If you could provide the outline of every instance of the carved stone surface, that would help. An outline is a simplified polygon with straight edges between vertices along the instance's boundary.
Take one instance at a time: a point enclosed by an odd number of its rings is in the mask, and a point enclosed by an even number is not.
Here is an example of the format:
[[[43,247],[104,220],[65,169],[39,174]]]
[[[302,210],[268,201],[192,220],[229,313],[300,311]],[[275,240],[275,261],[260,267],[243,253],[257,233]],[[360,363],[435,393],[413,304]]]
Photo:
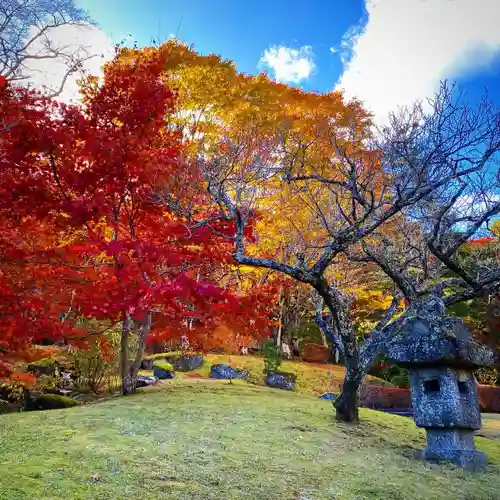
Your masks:
[[[494,364],[494,355],[492,351],[469,337],[469,333],[467,329],[459,319],[446,316],[436,299],[417,308],[413,314],[407,314],[398,331],[387,347],[388,357],[400,366],[429,365],[442,364],[473,369]]]
[[[477,399],[477,393],[476,382],[471,372],[466,370],[457,370],[446,366],[415,369],[409,370],[412,405],[416,425],[425,428],[448,428],[453,427],[460,428],[477,429],[481,428],[481,417]]]
[[[487,457],[474,449],[473,431],[481,428],[481,418],[477,395],[477,383],[472,371],[477,367],[491,365],[494,360],[493,351],[469,338],[468,331],[459,319],[446,316],[443,302],[439,299],[434,298],[425,302],[407,314],[387,349],[388,357],[392,362],[409,368],[410,385],[414,420],[417,426],[425,428],[427,433],[427,447],[423,453],[424,459],[434,461],[449,461],[466,468],[475,469],[487,465]]]
[[[474,444],[474,434],[472,430],[468,429],[438,429],[432,428],[427,430],[427,446],[423,453],[424,459],[437,462],[451,462],[468,469],[478,469],[486,466],[488,462],[487,456],[483,453],[476,450]]]

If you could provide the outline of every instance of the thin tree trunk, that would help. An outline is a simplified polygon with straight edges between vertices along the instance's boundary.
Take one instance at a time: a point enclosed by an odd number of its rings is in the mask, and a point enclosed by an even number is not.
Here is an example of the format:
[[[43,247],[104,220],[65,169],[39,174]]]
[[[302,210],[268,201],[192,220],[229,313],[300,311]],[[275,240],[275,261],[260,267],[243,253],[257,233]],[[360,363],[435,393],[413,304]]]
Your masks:
[[[130,365],[129,372],[132,387],[134,393],[136,389],[138,372],[139,371],[144,354],[146,343],[146,338],[150,330],[152,322],[152,314],[149,310],[146,314],[145,321],[141,323],[138,329],[138,341],[135,359],[133,363]]]
[[[284,315],[284,304],[283,289],[284,288],[280,287],[279,296],[279,322],[276,339],[276,344],[280,351],[281,352],[282,339]]]
[[[133,389],[131,384],[129,366],[129,346],[130,324],[130,317],[127,311],[124,315],[121,334],[120,351],[120,364],[122,388],[122,395],[128,395],[132,393]]]

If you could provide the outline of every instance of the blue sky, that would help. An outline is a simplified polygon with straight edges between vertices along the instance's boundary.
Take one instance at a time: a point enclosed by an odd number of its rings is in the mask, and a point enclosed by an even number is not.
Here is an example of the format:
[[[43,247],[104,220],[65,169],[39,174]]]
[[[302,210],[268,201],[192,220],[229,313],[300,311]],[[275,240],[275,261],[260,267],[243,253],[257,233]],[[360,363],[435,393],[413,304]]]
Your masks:
[[[458,81],[470,95],[477,96],[486,86],[500,104],[500,10],[497,0],[312,0],[308,2],[293,0],[188,0],[76,0],[78,5],[87,9],[100,26],[99,35],[90,37],[90,43],[102,51],[128,34],[141,45],[150,45],[153,39],[163,41],[172,35],[195,46],[202,53],[212,52],[234,61],[241,72],[254,73],[264,68],[275,78],[308,90],[326,91],[335,88],[343,89],[348,97],[359,97],[380,120],[399,105],[406,105],[432,94],[441,80],[446,78]]]
[[[294,48],[311,47],[314,55],[311,59],[316,67],[308,78],[300,82],[304,88],[325,91],[333,87],[342,70],[342,64],[338,55],[331,53],[330,47],[339,42],[351,26],[357,24],[364,14],[364,0],[313,0],[307,8],[307,2],[292,0],[271,1],[261,0],[248,1],[240,0],[191,0],[187,1],[167,0],[78,0],[78,4],[88,10],[93,17],[114,40],[118,40],[128,33],[141,45],[150,44],[152,39],[166,39],[173,34],[183,41],[194,44],[201,53],[214,53],[235,61],[239,70],[249,73],[256,73],[259,60],[267,48],[280,46]]]

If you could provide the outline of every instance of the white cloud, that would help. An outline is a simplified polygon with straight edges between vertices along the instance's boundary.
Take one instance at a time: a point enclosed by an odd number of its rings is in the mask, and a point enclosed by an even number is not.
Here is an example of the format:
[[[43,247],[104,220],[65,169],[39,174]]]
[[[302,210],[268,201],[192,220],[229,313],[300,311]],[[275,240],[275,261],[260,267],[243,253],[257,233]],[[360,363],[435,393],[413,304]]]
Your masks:
[[[265,69],[270,69],[277,81],[289,83],[299,83],[304,80],[307,80],[315,68],[314,55],[310,46],[304,46],[299,49],[295,49],[284,46],[274,46],[265,50],[259,62],[259,67]]]
[[[443,78],[455,78],[471,71],[487,67],[500,52],[500,7],[497,0],[366,0],[367,18],[366,25],[352,28],[344,37],[339,51],[344,65],[344,72],[336,87],[345,90],[346,98],[359,97],[374,114],[378,122],[383,122],[389,112],[401,105],[405,105],[432,95]]]
[[[102,66],[114,56],[114,44],[104,31],[94,26],[87,26],[79,27],[66,25],[51,30],[48,36],[52,47],[63,47],[66,54],[76,51],[79,56],[96,55],[83,63],[83,68],[86,73],[98,76],[102,74]],[[57,59],[26,60],[26,73],[30,85],[36,88],[58,89],[63,79],[67,69],[67,60],[61,58]],[[77,81],[82,73],[74,73],[67,78],[62,94],[56,98],[63,102],[76,101],[79,97]],[[45,50],[42,43],[33,46],[30,53],[36,54]]]

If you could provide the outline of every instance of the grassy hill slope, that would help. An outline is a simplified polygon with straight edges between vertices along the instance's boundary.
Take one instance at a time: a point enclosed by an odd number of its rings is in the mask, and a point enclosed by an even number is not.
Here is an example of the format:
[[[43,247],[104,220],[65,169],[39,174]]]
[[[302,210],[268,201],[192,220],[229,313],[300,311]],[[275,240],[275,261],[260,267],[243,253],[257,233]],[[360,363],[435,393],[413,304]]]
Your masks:
[[[500,486],[500,442],[477,437],[477,447],[488,454],[491,464],[486,472],[471,474],[450,466],[429,465],[413,457],[425,444],[424,433],[416,428],[411,420],[368,410],[361,410],[362,423],[354,426],[334,422],[331,403],[316,398],[247,384],[185,379],[167,382],[131,397],[113,399],[72,409],[4,415],[0,419],[0,500],[8,500],[112,500],[138,499],[201,500],[281,500],[382,499],[485,500],[498,498]]]

